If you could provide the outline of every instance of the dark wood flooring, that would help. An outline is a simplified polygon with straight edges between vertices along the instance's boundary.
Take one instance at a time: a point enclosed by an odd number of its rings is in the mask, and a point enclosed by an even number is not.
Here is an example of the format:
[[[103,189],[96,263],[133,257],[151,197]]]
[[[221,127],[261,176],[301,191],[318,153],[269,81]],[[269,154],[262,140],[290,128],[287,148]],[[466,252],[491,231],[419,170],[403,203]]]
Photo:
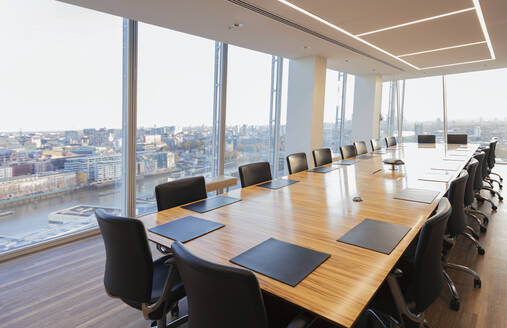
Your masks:
[[[120,300],[109,298],[106,294],[102,283],[105,257],[103,242],[100,236],[96,236],[12,260],[0,264],[0,327],[132,327],[149,327],[140,312],[125,305]],[[486,254],[482,256],[478,255],[471,243],[464,239],[459,240],[457,247],[452,251],[451,262],[467,265],[479,273],[482,280],[482,289],[473,289],[473,278],[462,272],[449,271],[460,293],[461,299],[461,308],[459,312],[451,311],[448,306],[449,296],[446,288],[440,297],[427,312],[427,318],[432,328],[498,328],[507,327],[507,210],[503,204],[491,217],[487,233],[481,235],[480,241],[486,250]],[[501,166],[495,170],[507,177],[507,166]],[[483,209],[490,213],[489,205],[484,205]]]

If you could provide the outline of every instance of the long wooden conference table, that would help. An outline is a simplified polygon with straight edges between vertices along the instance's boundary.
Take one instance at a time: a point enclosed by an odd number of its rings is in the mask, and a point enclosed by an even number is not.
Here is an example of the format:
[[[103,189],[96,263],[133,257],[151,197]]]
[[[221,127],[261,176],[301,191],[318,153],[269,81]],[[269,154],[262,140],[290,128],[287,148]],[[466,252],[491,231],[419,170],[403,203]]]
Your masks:
[[[375,154],[369,159],[361,159],[354,165],[334,165],[340,168],[327,173],[301,172],[288,177],[300,182],[277,190],[272,190],[254,186],[230,191],[227,195],[241,198],[242,201],[201,214],[179,207],[148,215],[141,218],[147,228],[190,215],[222,223],[225,227],[186,243],[186,247],[199,256],[213,262],[234,266],[229,260],[271,237],[287,242],[330,254],[332,256],[296,286],[292,287],[263,275],[255,273],[263,290],[304,308],[318,316],[345,327],[351,327],[364,309],[449,187],[449,183],[420,180],[429,174],[439,174],[434,168],[454,166],[449,172],[453,177],[457,176],[478,147],[469,144],[467,149],[456,151],[457,145],[431,144],[405,144],[383,150],[383,154]],[[339,242],[336,240],[366,218],[409,226],[412,228],[389,255]],[[392,198],[405,188],[414,188],[434,190],[440,192],[431,204],[402,200]],[[381,161],[387,158],[400,158],[406,163],[395,171]],[[149,240],[169,247],[173,240],[148,232]],[[361,196],[363,202],[352,202],[353,196]]]

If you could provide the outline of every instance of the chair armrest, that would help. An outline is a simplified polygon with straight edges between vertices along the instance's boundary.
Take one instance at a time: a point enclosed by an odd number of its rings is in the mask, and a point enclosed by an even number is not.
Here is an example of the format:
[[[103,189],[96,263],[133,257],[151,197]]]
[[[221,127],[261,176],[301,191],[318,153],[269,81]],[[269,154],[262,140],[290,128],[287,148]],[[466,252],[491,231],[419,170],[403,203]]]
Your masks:
[[[174,258],[172,258],[172,255],[167,255],[167,259],[161,258],[161,260],[164,260],[164,265],[169,265],[169,271],[166,280],[165,279],[163,290],[160,296],[155,303],[151,304],[146,303],[142,303],[142,309],[143,315],[146,320],[150,320],[150,314],[158,310],[162,306],[167,307],[170,305],[165,303],[177,278],[177,271]]]
[[[316,320],[316,318],[305,314],[298,314],[289,324],[286,328],[309,328]]]

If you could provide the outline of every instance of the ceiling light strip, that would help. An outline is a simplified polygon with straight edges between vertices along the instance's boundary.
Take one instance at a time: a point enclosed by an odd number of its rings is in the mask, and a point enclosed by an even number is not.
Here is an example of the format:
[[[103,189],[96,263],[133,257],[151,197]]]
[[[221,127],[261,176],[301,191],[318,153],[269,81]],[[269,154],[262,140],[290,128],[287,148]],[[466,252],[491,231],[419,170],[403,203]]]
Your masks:
[[[485,41],[480,41],[478,42],[470,43],[453,46],[435,49],[417,52],[407,54],[399,55],[397,56],[400,57],[404,57],[422,54],[428,53],[441,51],[458,48],[476,45],[483,44],[487,42]]]
[[[443,14],[426,18],[413,21],[397,25],[384,28],[372,31],[359,34],[355,35],[359,37],[360,37],[371,34],[381,32],[398,28],[415,24],[423,22],[437,19],[449,16],[466,12],[476,10],[475,6],[470,8],[468,8]]]
[[[479,21],[486,41],[487,42],[491,57],[492,60],[496,59],[495,55],[489,35],[485,22],[479,0],[473,0],[473,1]]]
[[[487,58],[489,59],[484,59],[471,61],[455,63],[443,65],[434,66],[430,67],[425,67],[421,68],[421,70],[425,70],[437,68],[447,67],[460,65],[478,63],[480,62],[491,61],[495,59]]]
[[[398,60],[415,69],[420,70],[420,68],[404,60],[369,42],[364,40],[349,32],[321,18],[293,4],[285,0],[277,0],[280,2],[308,16],[324,24],[357,40],[389,56]]]

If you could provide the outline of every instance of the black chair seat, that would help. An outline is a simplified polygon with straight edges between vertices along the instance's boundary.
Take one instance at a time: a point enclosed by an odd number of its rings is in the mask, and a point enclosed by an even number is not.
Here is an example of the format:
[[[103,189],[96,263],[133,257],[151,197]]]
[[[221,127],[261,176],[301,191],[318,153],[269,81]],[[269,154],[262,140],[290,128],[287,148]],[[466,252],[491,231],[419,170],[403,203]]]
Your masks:
[[[175,264],[170,264],[168,265],[164,263],[173,256],[165,256],[153,262],[153,282],[151,298],[149,304],[154,304],[162,294],[165,280],[169,273],[169,269]],[[186,296],[184,286],[177,272],[176,279],[172,287],[171,292],[167,300],[170,303],[176,302]],[[125,303],[134,308],[141,310],[142,308],[142,303],[127,299],[121,298]],[[159,310],[150,314],[150,320],[156,320],[162,315],[162,306]]]

